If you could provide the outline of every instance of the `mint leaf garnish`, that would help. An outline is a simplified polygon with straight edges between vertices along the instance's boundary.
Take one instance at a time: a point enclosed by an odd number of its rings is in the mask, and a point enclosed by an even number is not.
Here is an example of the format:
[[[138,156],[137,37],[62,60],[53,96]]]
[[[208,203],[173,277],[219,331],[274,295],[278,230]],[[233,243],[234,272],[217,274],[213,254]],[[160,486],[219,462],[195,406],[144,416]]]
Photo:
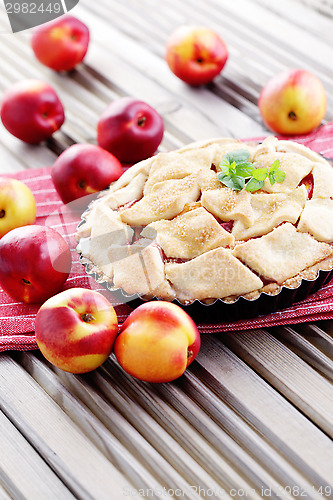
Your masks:
[[[279,169],[280,165],[280,160],[275,160],[270,167],[270,172],[274,172]]]
[[[220,164],[220,171],[217,175],[219,181],[230,188],[239,191],[245,187],[245,190],[252,192],[259,190],[263,187],[267,176],[272,186],[277,182],[283,182],[286,174],[280,167],[280,160],[275,160],[270,167],[256,168],[252,163],[248,161],[249,157],[249,152],[244,149],[233,151],[225,154]],[[244,181],[248,179],[246,183]]]
[[[248,191],[252,192],[256,191],[260,189],[264,186],[264,181],[255,179],[256,178],[252,178],[246,183],[245,190]]]
[[[220,169],[221,169],[219,173],[218,174],[218,178],[221,173],[223,174],[223,176],[228,175],[229,175],[230,171],[230,167],[231,166],[227,165],[221,163],[220,165]]]
[[[225,160],[231,163],[235,162],[236,164],[239,163],[247,162],[249,158],[250,155],[248,150],[244,149],[241,149],[226,153],[223,158],[223,160]]]
[[[231,175],[222,176],[218,176],[219,181],[223,183],[225,185],[230,188],[238,191],[242,189],[244,189],[243,188],[245,184],[245,179],[242,177],[234,175],[235,174],[229,174]]]
[[[285,176],[286,176],[285,172],[280,169],[274,172],[274,177],[276,182],[281,183],[285,180]]]
[[[245,178],[246,178],[250,177],[254,168],[251,162],[244,162],[244,163],[240,163],[236,165],[237,174]]]
[[[271,185],[274,185],[276,181],[275,179],[275,175],[274,172],[269,172],[268,176],[269,178],[269,182],[270,180]]]
[[[260,181],[264,181],[266,178],[268,174],[268,169],[266,168],[256,168],[258,169],[253,169],[252,173],[252,177],[257,180]]]

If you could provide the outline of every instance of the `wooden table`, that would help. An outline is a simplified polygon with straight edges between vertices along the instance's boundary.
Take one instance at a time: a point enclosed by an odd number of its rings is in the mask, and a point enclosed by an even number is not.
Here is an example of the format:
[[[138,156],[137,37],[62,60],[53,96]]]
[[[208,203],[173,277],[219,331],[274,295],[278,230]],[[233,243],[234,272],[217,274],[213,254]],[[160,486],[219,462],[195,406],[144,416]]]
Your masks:
[[[5,353],[0,356],[0,499],[75,499],[117,500],[121,498],[301,498],[333,498],[333,419],[332,365],[333,361],[333,322],[312,324],[203,336],[201,353],[186,374],[174,383],[159,385],[139,383],[124,374],[111,357],[100,369],[86,376],[73,376],[52,368],[38,353]],[[166,130],[161,150],[171,150],[194,140],[219,136],[250,137],[268,134],[259,116],[257,101],[260,90],[272,75],[285,68],[302,67],[315,73],[322,80],[328,95],[327,121],[333,120],[333,19],[296,0],[162,0],[82,0],[72,13],[87,23],[91,31],[91,45],[84,64],[70,75],[56,74],[36,62],[29,44],[31,32],[0,36],[0,90],[6,89],[16,80],[33,77],[47,80],[56,87],[68,113],[66,123],[50,143],[34,147],[25,145],[0,128],[0,172],[11,172],[51,165],[59,152],[74,142],[95,142],[97,118],[110,101],[120,96],[129,95],[145,100],[163,115]],[[171,73],[163,58],[167,37],[174,27],[184,22],[208,25],[220,33],[230,48],[230,58],[223,72],[212,84],[200,89],[189,88]]]

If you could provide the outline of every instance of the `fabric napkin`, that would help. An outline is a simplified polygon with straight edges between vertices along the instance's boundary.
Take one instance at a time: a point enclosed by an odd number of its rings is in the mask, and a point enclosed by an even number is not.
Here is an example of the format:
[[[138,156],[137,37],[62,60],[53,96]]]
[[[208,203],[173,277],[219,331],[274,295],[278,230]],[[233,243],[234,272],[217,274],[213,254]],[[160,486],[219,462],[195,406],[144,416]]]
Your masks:
[[[54,188],[50,174],[50,167],[36,170],[26,170],[13,175],[5,175],[23,181],[32,191],[35,197],[37,205],[37,215],[36,224],[51,226],[63,235],[71,248],[73,263],[71,272],[63,288],[80,287],[93,289],[98,291],[113,301],[112,295],[92,278],[86,274],[75,249],[76,245],[74,237],[80,217],[72,215],[64,217],[60,215],[63,205]],[[316,293],[306,299],[286,309],[258,318],[213,324],[197,325],[201,333],[214,333],[249,329],[287,324],[301,323],[326,319],[333,319],[333,279],[330,284],[323,287]],[[41,304],[25,304],[12,300],[0,287],[0,351],[11,350],[32,350],[37,348],[34,332],[35,317]],[[333,158],[333,121],[306,136],[294,137],[291,139],[305,145],[329,158]],[[116,305],[119,324],[123,322],[132,309],[126,304]],[[262,140],[262,138],[256,138],[251,140]]]

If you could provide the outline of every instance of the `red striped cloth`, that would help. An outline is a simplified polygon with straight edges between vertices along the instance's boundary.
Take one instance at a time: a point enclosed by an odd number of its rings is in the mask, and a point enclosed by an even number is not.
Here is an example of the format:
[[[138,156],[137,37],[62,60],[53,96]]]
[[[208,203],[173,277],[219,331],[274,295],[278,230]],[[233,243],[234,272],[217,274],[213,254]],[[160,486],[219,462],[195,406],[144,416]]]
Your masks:
[[[86,274],[75,250],[75,241],[74,236],[79,217],[65,217],[63,221],[56,213],[63,205],[54,188],[50,175],[50,167],[37,170],[27,170],[14,175],[6,175],[22,180],[32,191],[37,201],[37,217],[36,224],[51,226],[62,234],[71,247],[73,262],[71,273],[63,288],[81,287],[94,289],[102,293],[112,301],[112,295]],[[202,333],[211,333],[249,329],[286,324],[292,324],[333,318],[333,282],[330,283],[309,298],[291,307],[266,316],[234,322],[223,322],[218,324],[198,325],[199,329]],[[0,351],[9,350],[26,350],[37,349],[34,333],[34,327],[35,317],[40,305],[36,304],[30,305],[16,302],[12,299],[0,288]],[[333,123],[329,123],[306,137],[294,137],[293,139],[328,157],[333,158]],[[132,310],[126,303],[116,307],[120,325]]]

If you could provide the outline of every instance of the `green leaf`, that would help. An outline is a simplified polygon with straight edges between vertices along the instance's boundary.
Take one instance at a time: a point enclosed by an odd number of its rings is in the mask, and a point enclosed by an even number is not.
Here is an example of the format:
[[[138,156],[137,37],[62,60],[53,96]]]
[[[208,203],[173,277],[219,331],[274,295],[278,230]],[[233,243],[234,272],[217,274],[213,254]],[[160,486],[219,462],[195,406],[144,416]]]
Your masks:
[[[274,175],[276,182],[281,183],[285,180],[286,173],[282,170],[280,169],[276,171],[275,170]]]
[[[223,160],[226,159],[230,163],[234,162],[239,163],[247,162],[249,158],[250,155],[248,150],[244,149],[240,149],[230,152],[229,152],[224,155]]]
[[[229,176],[229,174],[226,174],[222,171],[221,171],[217,173],[217,177],[220,182],[224,182],[223,181],[224,178]]]
[[[268,169],[266,168],[257,168],[252,171],[252,174],[253,178],[259,181],[264,181],[266,178],[268,174]]]
[[[224,175],[229,175],[230,167],[229,163],[228,165],[224,164],[221,163],[220,165],[220,169],[221,169],[219,173],[218,171],[218,178],[221,173]]]
[[[253,168],[254,168],[252,163],[248,162],[243,162],[245,163],[241,163],[237,164],[236,169],[236,174],[245,178],[250,177],[252,174]]]
[[[225,169],[225,168],[229,169],[230,165],[230,162],[226,159],[222,159],[222,160],[219,165],[219,166],[221,169]]]
[[[231,175],[231,181],[233,184],[233,189],[238,190],[244,189],[243,188],[245,184],[245,179],[242,177],[235,175]]]
[[[221,182],[228,187],[235,190],[240,190],[244,187],[245,183],[245,179],[241,177],[232,174],[227,176],[221,177],[223,176],[218,176],[219,181]]]
[[[273,172],[269,172],[268,176],[270,181],[270,184],[273,185],[274,185],[276,181],[275,178],[275,173]]]
[[[276,159],[278,160],[276,160],[272,163],[270,167],[269,172],[274,172],[279,169],[280,165],[280,160]]]
[[[248,161],[250,154],[248,150],[244,149],[239,149],[225,154],[219,166],[220,170],[217,174],[218,180],[226,186],[235,190],[240,190],[244,188],[248,191],[252,192],[260,189],[264,186],[264,182],[268,175],[268,177],[272,186],[276,182],[280,183],[284,181],[286,174],[280,167],[280,160],[275,160],[269,168],[255,168],[253,164]],[[245,179],[249,179],[247,183],[245,183]]]
[[[229,160],[224,156],[221,161],[220,164],[220,166],[225,165],[225,166],[229,166],[230,164]]]
[[[247,183],[244,190],[252,192],[261,189],[264,185],[264,181],[261,181],[254,178],[251,178]]]
[[[229,169],[230,173],[235,173],[236,171],[237,163],[234,161],[233,161],[230,166]]]

